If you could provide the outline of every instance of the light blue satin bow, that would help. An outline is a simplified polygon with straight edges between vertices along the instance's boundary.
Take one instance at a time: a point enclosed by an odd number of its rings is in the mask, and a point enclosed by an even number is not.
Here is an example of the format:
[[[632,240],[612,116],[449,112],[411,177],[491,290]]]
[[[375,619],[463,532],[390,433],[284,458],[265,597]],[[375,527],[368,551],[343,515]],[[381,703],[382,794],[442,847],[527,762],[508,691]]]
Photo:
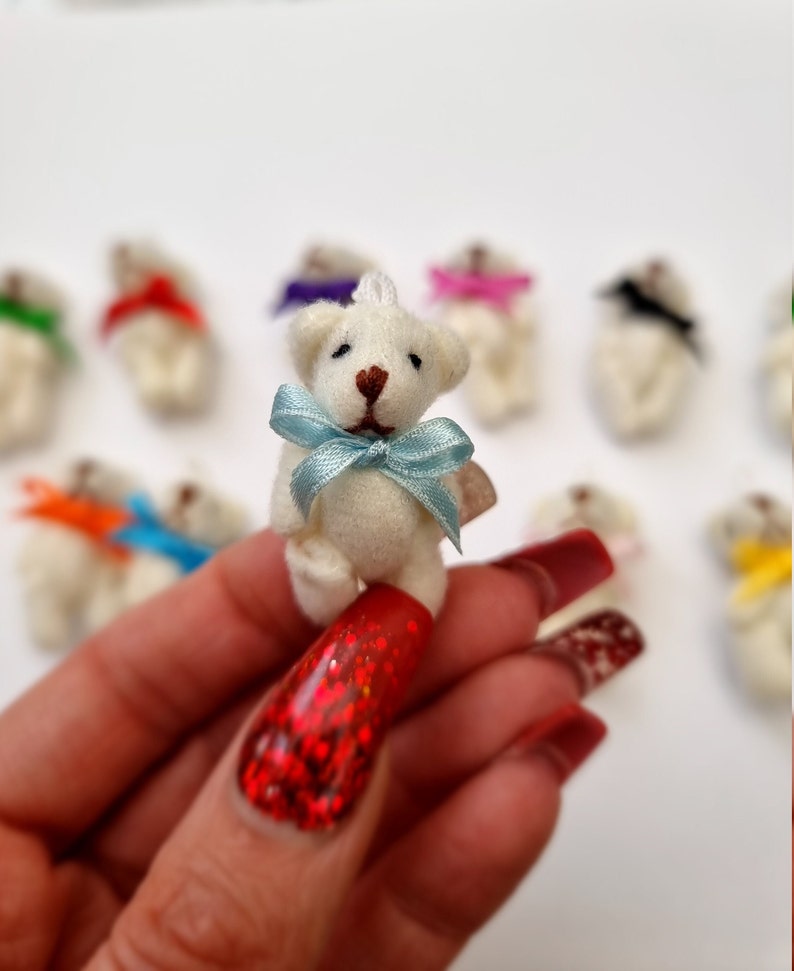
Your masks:
[[[163,524],[149,498],[142,493],[136,493],[129,498],[125,504],[134,517],[134,521],[114,532],[112,538],[114,542],[131,549],[155,553],[175,561],[183,573],[188,574],[202,566],[216,552],[213,548],[196,542],[178,533],[172,531]]]
[[[425,422],[402,434],[388,437],[371,438],[353,434],[339,427],[319,406],[307,389],[293,385],[282,385],[275,396],[270,426],[281,438],[312,451],[293,471],[290,494],[306,520],[314,499],[325,486],[347,469],[376,469],[406,490],[430,512],[457,549],[461,553],[459,515],[455,497],[439,478],[458,470],[468,462],[474,451],[473,443],[456,423],[444,417]]]

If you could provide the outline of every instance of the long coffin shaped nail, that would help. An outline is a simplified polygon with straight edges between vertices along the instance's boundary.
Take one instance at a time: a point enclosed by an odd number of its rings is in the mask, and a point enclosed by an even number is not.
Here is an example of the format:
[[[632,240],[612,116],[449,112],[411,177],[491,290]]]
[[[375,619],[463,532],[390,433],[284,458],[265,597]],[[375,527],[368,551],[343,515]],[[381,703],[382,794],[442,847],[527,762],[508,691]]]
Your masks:
[[[585,695],[620,672],[643,652],[645,644],[644,637],[634,622],[618,611],[609,610],[587,616],[577,623],[544,640],[537,641],[530,649],[530,653],[556,658],[569,665],[575,672],[580,682],[581,692]]]
[[[595,715],[576,704],[569,704],[559,709],[548,717],[537,723],[516,740],[505,755],[510,758],[522,757],[541,754],[553,763],[562,781],[568,779],[590,756],[603,740],[607,733],[606,725]]]
[[[337,823],[351,810],[368,783],[379,750],[405,694],[432,632],[433,620],[426,608],[406,593],[385,585],[371,587],[327,629],[273,692],[244,743],[239,762],[238,783],[247,800],[261,812],[306,830],[325,829]]]
[[[614,573],[614,564],[607,549],[595,533],[586,529],[576,529],[546,542],[530,545],[495,562],[494,565],[525,577],[541,595],[542,618],[548,617],[604,582]]]

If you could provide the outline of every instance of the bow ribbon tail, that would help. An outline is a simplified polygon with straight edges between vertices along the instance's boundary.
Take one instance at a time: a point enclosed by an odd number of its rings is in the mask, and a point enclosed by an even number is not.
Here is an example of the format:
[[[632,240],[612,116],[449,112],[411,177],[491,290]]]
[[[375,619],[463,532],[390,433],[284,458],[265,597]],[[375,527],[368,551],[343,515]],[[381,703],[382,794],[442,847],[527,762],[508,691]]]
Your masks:
[[[366,447],[361,447],[354,441],[329,441],[318,447],[297,466],[293,472],[290,487],[290,492],[293,500],[305,519],[308,520],[312,505],[319,492],[334,479],[352,465]]]
[[[458,552],[462,554],[459,515],[456,498],[438,478],[426,477],[411,479],[388,467],[381,470],[383,474],[390,478],[412,495],[430,512]]]

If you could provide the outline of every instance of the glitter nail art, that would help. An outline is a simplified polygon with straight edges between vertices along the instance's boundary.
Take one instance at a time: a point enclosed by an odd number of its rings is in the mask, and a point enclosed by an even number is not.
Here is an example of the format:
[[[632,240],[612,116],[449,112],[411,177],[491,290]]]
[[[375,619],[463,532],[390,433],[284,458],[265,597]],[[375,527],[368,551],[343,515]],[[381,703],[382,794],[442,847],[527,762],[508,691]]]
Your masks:
[[[316,830],[333,826],[350,811],[368,783],[376,757],[433,630],[430,612],[410,596],[388,586],[373,586],[340,617],[287,674],[269,700],[243,745],[238,772],[238,782],[249,803],[277,820],[293,822],[299,829]]]
[[[530,653],[553,657],[570,664],[578,675],[583,696],[611,678],[635,659],[644,650],[644,638],[635,624],[620,612],[610,610],[594,614],[548,639],[536,642],[530,649]]]

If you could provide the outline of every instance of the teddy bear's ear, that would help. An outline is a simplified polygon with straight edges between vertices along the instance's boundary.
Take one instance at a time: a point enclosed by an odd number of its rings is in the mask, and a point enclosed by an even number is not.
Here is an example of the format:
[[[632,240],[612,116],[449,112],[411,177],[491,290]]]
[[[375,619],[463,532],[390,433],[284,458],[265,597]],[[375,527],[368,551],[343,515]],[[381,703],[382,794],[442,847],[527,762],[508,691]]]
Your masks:
[[[467,347],[459,336],[450,329],[439,326],[432,326],[433,337],[437,359],[437,366],[441,382],[440,391],[444,392],[452,389],[460,383],[466,375],[470,364],[470,357]]]
[[[290,324],[289,335],[289,348],[295,368],[302,382],[308,386],[312,379],[316,359],[327,336],[344,315],[344,308],[336,304],[324,301],[315,303],[299,311]]]

